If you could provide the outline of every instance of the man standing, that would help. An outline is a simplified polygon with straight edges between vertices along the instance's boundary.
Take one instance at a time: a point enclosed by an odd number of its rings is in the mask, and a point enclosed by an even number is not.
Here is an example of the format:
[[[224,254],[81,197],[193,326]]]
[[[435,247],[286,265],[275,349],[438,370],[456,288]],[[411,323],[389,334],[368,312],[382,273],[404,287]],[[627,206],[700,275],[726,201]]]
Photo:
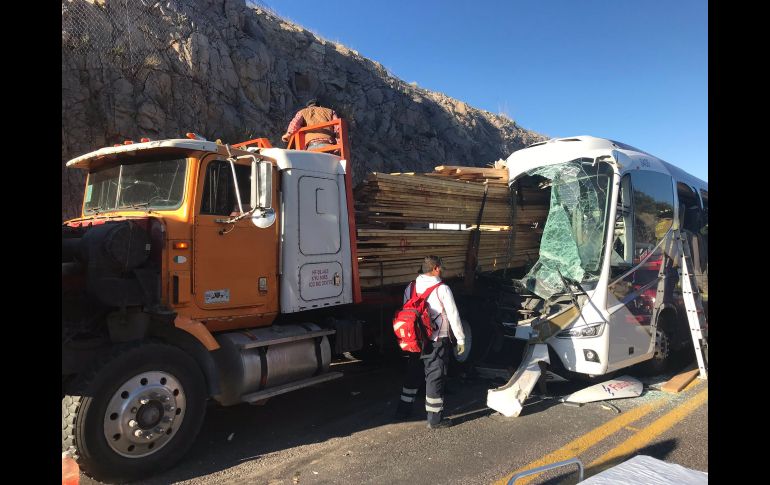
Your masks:
[[[311,99],[307,102],[306,107],[297,112],[289,124],[286,132],[282,137],[283,142],[288,142],[292,135],[304,126],[311,126],[339,119],[335,111],[331,109],[319,106],[317,99]],[[306,149],[308,149],[335,144],[335,138],[339,133],[339,125],[332,127],[321,128],[316,131],[311,131],[305,132],[305,139]]]
[[[428,312],[435,329],[430,341],[425,342],[422,351],[419,355],[415,353],[410,355],[407,372],[396,414],[397,418],[406,418],[411,412],[412,406],[421,383],[423,367],[426,386],[425,408],[427,413],[428,427],[432,429],[448,427],[452,425],[451,421],[441,419],[444,406],[444,384],[451,349],[450,331],[456,337],[458,354],[464,353],[464,335],[460,318],[451,290],[446,284],[441,284],[427,298]],[[428,288],[441,282],[442,260],[437,256],[426,256],[422,265],[422,274],[404,290],[404,303],[411,297],[412,285],[416,285],[416,292],[419,296]]]

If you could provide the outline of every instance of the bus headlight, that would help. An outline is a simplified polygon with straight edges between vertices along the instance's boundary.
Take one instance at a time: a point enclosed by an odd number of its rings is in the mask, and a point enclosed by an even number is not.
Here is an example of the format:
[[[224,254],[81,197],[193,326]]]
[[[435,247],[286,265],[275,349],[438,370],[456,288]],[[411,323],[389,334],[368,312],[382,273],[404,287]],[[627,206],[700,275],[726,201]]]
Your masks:
[[[588,338],[600,336],[602,332],[603,324],[599,323],[565,330],[556,335],[559,338]]]

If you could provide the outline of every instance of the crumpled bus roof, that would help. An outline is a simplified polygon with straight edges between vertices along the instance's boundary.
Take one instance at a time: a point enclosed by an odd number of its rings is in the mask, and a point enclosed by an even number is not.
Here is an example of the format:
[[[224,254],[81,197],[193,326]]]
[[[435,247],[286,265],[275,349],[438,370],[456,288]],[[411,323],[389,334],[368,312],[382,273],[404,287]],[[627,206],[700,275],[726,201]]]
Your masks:
[[[523,173],[535,168],[558,164],[583,157],[590,158],[596,158],[604,155],[612,157],[619,165],[619,171],[621,175],[633,170],[642,169],[656,171],[668,174],[677,180],[700,189],[708,190],[707,183],[675,166],[639,149],[617,141],[585,135],[553,139],[535,144],[512,153],[507,160],[507,164],[509,172],[509,183]]]

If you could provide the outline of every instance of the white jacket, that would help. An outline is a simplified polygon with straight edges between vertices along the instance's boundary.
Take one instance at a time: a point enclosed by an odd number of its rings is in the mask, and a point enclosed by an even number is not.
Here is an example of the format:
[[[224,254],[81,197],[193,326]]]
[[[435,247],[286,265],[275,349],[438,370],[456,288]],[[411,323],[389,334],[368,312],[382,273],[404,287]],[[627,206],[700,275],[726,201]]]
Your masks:
[[[438,325],[439,330],[433,334],[432,340],[437,341],[439,337],[449,337],[449,329],[448,321],[458,344],[464,344],[464,334],[459,314],[450,288],[445,284],[434,289],[427,299],[428,310],[430,318]],[[417,295],[422,294],[425,290],[441,281],[442,280],[438,277],[423,274],[418,276],[416,280],[417,284],[416,289]],[[411,289],[413,282],[406,286],[404,294],[404,304],[411,296]]]

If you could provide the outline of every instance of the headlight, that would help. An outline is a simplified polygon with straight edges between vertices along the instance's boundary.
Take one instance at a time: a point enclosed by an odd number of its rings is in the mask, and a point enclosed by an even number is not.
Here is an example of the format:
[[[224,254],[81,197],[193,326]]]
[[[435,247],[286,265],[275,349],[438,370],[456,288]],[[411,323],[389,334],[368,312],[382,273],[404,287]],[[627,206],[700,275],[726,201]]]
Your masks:
[[[559,333],[556,337],[563,338],[588,338],[600,336],[602,332],[602,328],[603,324],[599,324],[589,325],[576,328],[567,329]]]

